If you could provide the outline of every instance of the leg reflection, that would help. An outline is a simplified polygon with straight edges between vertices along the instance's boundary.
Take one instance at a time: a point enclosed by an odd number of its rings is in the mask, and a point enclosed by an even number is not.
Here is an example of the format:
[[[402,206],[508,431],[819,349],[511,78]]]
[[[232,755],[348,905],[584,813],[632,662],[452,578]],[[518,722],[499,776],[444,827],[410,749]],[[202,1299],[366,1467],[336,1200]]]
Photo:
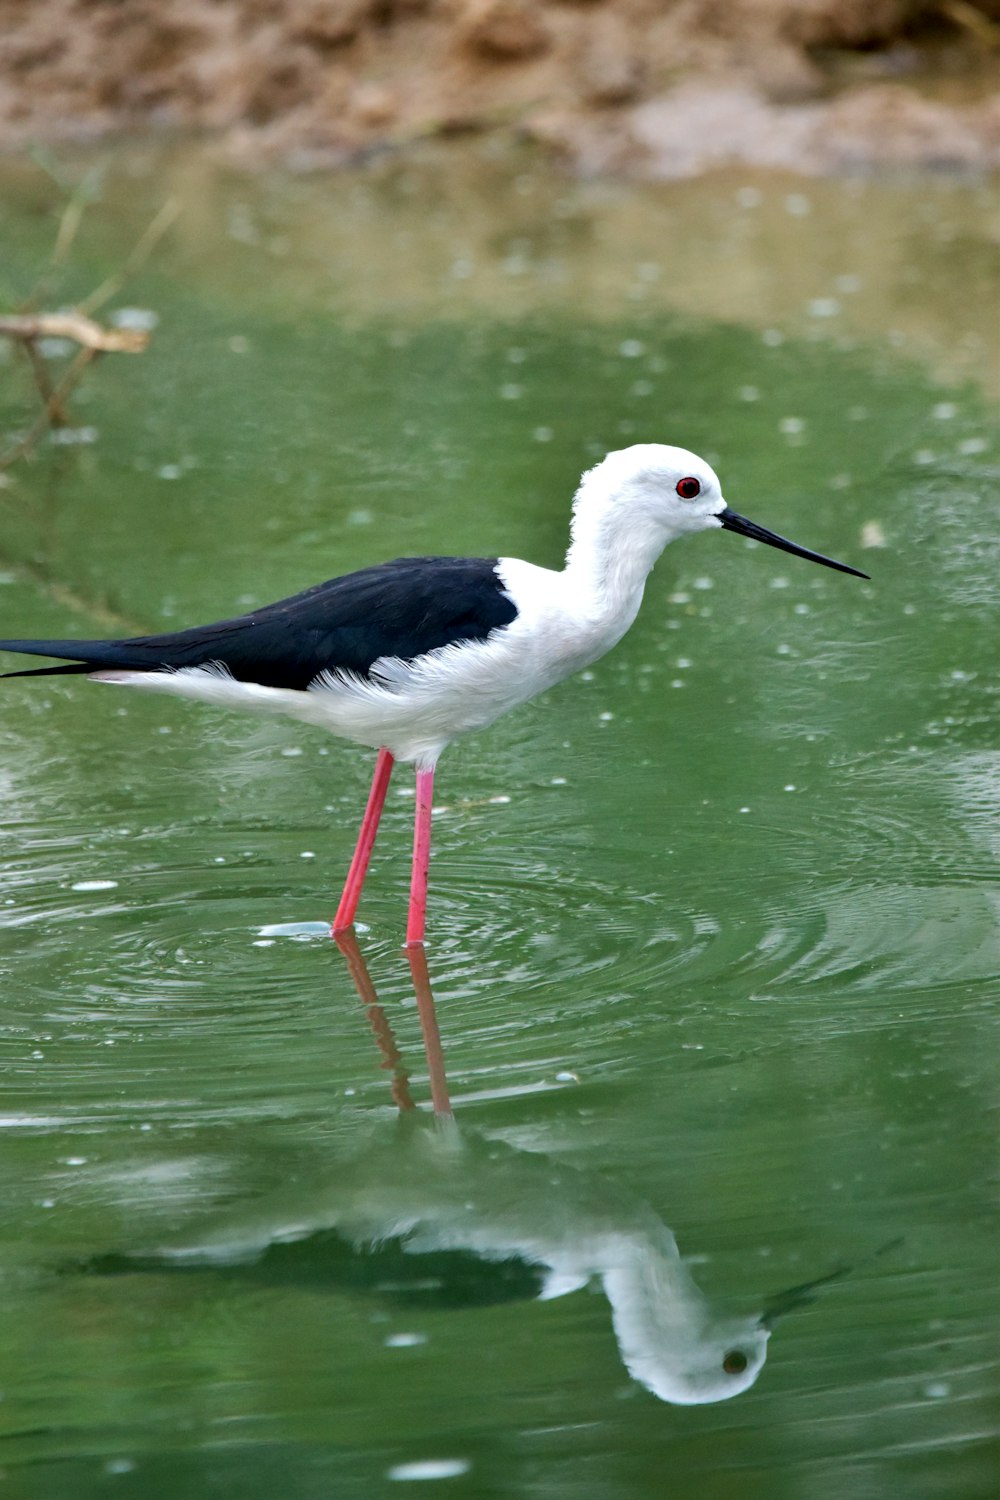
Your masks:
[[[365,1010],[382,1059],[381,1068],[391,1073],[391,1089],[393,1101],[402,1112],[417,1108],[409,1091],[409,1078],[391,1026],[384,1009],[380,1003],[353,929],[349,929],[334,934],[334,940],[345,957],[350,975]]]
[[[451,1117],[453,1113],[448,1090],[445,1066],[425,950],[422,944],[410,944],[405,950],[410,967],[416,996],[428,1068],[434,1114]]]
[[[368,1017],[382,1060],[381,1067],[392,1074],[392,1097],[400,1111],[416,1109],[409,1087],[409,1078],[391,1026],[379,999],[353,929],[334,934],[334,940],[345,958],[351,978]],[[433,1111],[438,1116],[451,1117],[453,1113],[449,1095],[443,1053],[424,947],[419,943],[405,949],[413,981],[427,1062]]]

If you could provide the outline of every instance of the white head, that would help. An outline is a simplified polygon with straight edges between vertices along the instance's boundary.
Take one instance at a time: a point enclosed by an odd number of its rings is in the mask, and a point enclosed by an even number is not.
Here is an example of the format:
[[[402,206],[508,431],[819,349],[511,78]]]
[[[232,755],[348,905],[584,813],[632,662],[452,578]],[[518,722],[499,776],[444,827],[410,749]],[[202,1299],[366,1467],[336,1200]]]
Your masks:
[[[759,1315],[744,1317],[719,1316],[701,1292],[679,1254],[672,1235],[660,1224],[652,1231],[611,1240],[611,1263],[600,1268],[603,1286],[611,1306],[615,1332],[623,1361],[632,1376],[661,1400],[680,1405],[708,1404],[737,1396],[754,1384],[765,1362],[770,1331]]]
[[[661,1400],[677,1405],[699,1405],[716,1403],[738,1396],[754,1385],[766,1361],[769,1332],[754,1318],[709,1324],[700,1330],[671,1330],[660,1346],[628,1344],[617,1317],[615,1323],[622,1359],[632,1376]]]
[[[649,443],[611,452],[583,477],[576,499],[575,510],[601,505],[609,511],[617,511],[630,525],[642,521],[664,534],[664,542],[687,533],[722,525],[717,516],[726,508],[719,479],[709,464],[692,452],[679,447]]]
[[[623,587],[644,578],[667,543],[688,533],[717,528],[727,529],[829,567],[867,578],[857,570],[803,548],[741,516],[727,506],[718,476],[708,463],[689,450],[664,444],[639,444],[610,453],[583,476],[574,501],[570,561],[595,563],[606,582],[616,574]]]

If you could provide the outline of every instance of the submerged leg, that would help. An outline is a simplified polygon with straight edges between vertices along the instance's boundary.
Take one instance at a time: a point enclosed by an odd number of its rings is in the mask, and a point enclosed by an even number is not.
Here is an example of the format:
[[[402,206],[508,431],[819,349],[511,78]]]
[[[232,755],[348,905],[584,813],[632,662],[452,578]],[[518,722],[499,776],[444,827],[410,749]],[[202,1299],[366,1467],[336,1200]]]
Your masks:
[[[433,798],[434,766],[427,769],[418,769],[416,776],[416,803],[412,871],[406,941],[407,945],[423,942],[426,922],[427,888],[431,834],[431,815]]]
[[[378,753],[370,791],[356,846],[332,928],[334,934],[344,931],[352,925],[364,882],[390,780],[394,759],[390,751],[382,747]]]

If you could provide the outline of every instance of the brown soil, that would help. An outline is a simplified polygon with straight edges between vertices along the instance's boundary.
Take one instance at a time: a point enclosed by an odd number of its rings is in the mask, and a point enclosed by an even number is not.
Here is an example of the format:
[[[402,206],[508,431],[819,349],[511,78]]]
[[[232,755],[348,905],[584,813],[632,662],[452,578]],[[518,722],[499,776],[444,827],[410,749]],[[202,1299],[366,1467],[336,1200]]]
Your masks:
[[[581,172],[628,171],[663,177],[690,175],[727,160],[813,171],[902,166],[988,167],[1000,165],[1000,0],[0,0],[0,148],[17,149],[37,140],[81,139],[148,126],[214,132],[231,152],[251,160],[278,159],[299,167],[335,165],[432,135],[504,128],[545,143]]]

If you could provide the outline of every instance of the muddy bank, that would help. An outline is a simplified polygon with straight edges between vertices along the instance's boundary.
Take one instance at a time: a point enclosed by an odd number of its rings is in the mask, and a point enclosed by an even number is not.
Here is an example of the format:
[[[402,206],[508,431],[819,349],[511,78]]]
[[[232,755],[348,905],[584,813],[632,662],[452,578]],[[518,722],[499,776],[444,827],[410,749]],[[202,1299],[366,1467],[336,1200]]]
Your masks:
[[[248,160],[280,160],[299,168],[334,166],[433,135],[512,130],[544,144],[575,170],[678,178],[733,161],[811,172],[903,166],[979,169],[1000,165],[1000,0],[462,0],[127,0],[0,0],[0,149],[18,150],[36,141],[88,139],[138,128],[211,132],[229,155]]]

